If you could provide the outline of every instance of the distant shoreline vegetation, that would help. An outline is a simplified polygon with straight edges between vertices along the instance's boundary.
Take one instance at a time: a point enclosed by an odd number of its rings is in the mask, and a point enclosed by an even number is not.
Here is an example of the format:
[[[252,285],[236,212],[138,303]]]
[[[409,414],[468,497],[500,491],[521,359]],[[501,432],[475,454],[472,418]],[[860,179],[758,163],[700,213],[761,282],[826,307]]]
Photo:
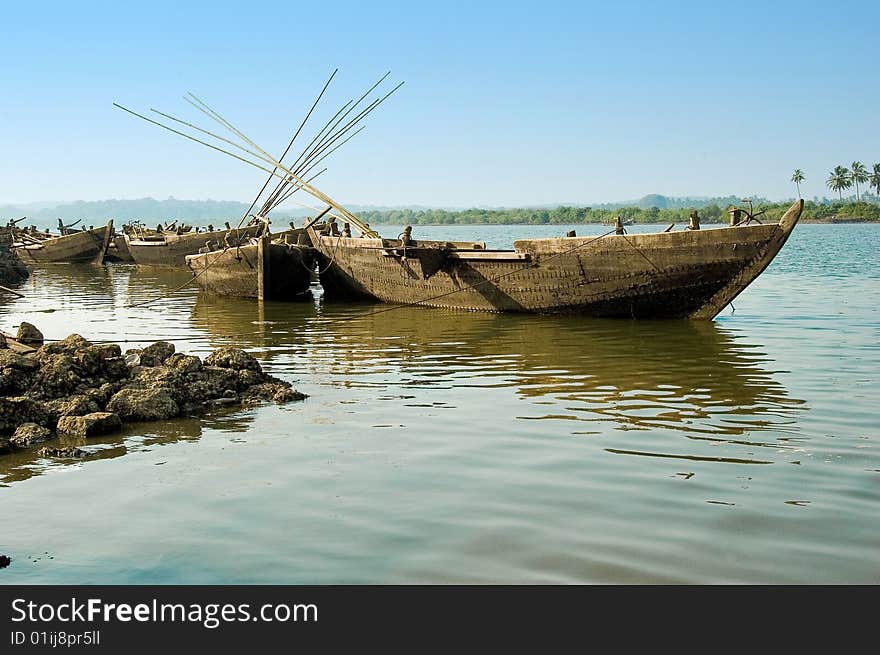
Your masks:
[[[741,199],[735,196],[707,198],[689,197],[674,198],[655,194],[632,201],[589,206],[549,205],[518,208],[431,208],[422,206],[387,207],[344,205],[363,220],[375,225],[457,225],[476,224],[523,225],[610,224],[619,216],[634,223],[685,224],[691,211],[697,209],[704,224],[728,223],[727,209],[732,205],[743,206]],[[80,220],[82,225],[100,225],[112,218],[118,226],[131,221],[140,221],[149,225],[177,221],[188,224],[221,226],[226,221],[236,225],[248,209],[248,204],[233,201],[193,200],[143,198],[61,203],[42,203],[28,206],[0,205],[0,224],[26,215],[28,225],[54,228],[60,218],[66,225]],[[806,202],[802,221],[828,223],[880,222],[880,197],[863,191],[860,203],[854,199],[833,200],[816,198]],[[300,208],[280,208],[269,215],[274,226],[282,226],[294,219],[298,225],[314,211]],[[775,202],[756,197],[753,201],[755,209],[767,208],[766,220],[777,220],[794,200]]]
[[[632,221],[636,224],[688,223],[690,212],[696,207],[703,223],[726,223],[730,220],[727,211],[729,205],[722,206],[713,203],[704,206],[694,205],[690,208],[624,207],[610,209],[562,206],[551,209],[505,209],[495,210],[471,209],[459,211],[439,210],[413,210],[407,209],[358,212],[358,216],[372,225],[390,224],[395,225],[469,225],[476,224],[531,225],[610,224],[619,216],[625,221]],[[806,200],[802,222],[831,223],[880,222],[880,204],[865,202],[834,202],[825,204]],[[777,221],[791,205],[792,201],[756,204],[755,208],[767,208],[766,213],[759,218],[762,222]]]

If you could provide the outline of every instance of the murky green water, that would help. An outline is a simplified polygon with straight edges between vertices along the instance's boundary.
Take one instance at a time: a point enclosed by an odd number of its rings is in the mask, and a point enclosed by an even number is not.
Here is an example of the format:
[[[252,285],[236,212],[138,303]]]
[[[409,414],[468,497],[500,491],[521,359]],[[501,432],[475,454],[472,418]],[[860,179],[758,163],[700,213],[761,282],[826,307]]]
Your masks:
[[[217,300],[188,289],[141,308],[125,305],[168,292],[188,276],[122,266],[38,269],[25,287],[27,299],[0,299],[0,326],[7,330],[27,319],[56,339],[75,331],[95,340],[171,339],[180,350],[204,355],[217,346],[235,344],[251,349],[270,371],[312,395],[305,403],[263,407],[192,420],[133,426],[123,436],[87,441],[97,458],[76,462],[49,461],[24,453],[0,458],[0,549],[15,561],[0,573],[0,583],[370,583],[375,582],[880,583],[880,316],[880,227],[803,225],[764,275],[713,323],[613,321],[463,313],[411,308],[370,316],[370,305],[272,304]],[[501,247],[518,237],[563,232],[567,227],[416,227],[417,237],[479,238]],[[601,233],[602,228],[577,226],[578,233]]]

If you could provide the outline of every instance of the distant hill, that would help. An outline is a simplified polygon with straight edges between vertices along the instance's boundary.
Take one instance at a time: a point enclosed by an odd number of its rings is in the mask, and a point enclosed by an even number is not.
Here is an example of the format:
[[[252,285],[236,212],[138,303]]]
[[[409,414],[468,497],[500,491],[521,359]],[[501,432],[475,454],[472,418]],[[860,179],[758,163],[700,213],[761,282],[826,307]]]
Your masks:
[[[150,197],[138,199],[115,199],[96,201],[52,202],[40,202],[21,205],[0,205],[0,224],[4,224],[9,220],[26,216],[28,225],[34,224],[43,227],[55,227],[59,218],[68,224],[81,219],[81,225],[95,225],[102,224],[111,219],[120,223],[136,220],[151,223],[178,221],[204,225],[211,223],[221,224],[225,221],[237,223],[248,209],[250,204],[234,201],[205,200],[201,201],[170,198],[161,201]],[[307,208],[283,207],[271,213],[271,218],[279,222],[314,215],[313,211]],[[363,205],[344,205],[353,212],[372,211],[386,212],[403,209],[414,211],[424,211],[432,208],[416,205],[400,207]]]
[[[123,223],[132,220],[139,220],[148,223],[177,220],[201,224],[213,222],[238,221],[248,208],[247,204],[234,201],[219,201],[213,200],[199,201],[174,199],[158,200],[151,198],[136,199],[116,199],[97,201],[79,201],[46,206],[42,203],[22,206],[0,206],[0,223],[12,218],[28,216],[28,224],[54,227],[59,218],[67,224],[82,219],[82,224],[91,225],[103,223],[110,219]],[[283,211],[274,216],[280,219],[308,215],[308,209],[299,211]]]

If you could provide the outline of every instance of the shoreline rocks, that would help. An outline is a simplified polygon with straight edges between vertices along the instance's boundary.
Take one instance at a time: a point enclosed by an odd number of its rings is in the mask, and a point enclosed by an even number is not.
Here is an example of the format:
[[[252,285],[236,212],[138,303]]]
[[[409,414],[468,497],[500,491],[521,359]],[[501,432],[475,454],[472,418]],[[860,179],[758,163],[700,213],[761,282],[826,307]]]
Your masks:
[[[0,284],[7,285],[15,285],[21,283],[29,277],[30,272],[28,268],[19,258],[15,252],[10,249],[8,243],[0,243]]]
[[[307,398],[288,383],[265,373],[256,358],[242,349],[220,348],[202,360],[198,357],[175,352],[174,344],[160,341],[143,348],[123,352],[117,344],[93,344],[79,335],[73,334],[60,341],[43,345],[30,355],[22,355],[0,348],[0,452],[32,447],[62,435],[83,438],[118,432],[126,423],[160,421],[201,413],[219,406],[254,404],[269,401],[284,403]],[[44,456],[81,457],[88,454],[78,449],[45,446],[38,452]],[[35,341],[43,337],[35,327],[23,323],[26,336]]]

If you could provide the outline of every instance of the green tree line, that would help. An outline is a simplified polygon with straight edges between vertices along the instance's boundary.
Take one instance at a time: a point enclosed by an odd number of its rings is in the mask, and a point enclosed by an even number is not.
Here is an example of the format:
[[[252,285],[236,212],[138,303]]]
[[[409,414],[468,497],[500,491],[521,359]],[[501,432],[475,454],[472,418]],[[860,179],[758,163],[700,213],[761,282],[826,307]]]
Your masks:
[[[415,225],[492,224],[519,224],[542,225],[603,223],[610,224],[619,216],[625,221],[631,220],[635,223],[666,223],[687,224],[692,208],[651,208],[628,207],[612,209],[602,209],[587,207],[561,206],[553,209],[502,209],[498,210],[472,209],[453,211],[438,209],[416,210],[406,209],[358,212],[359,217],[372,224]],[[802,220],[827,222],[880,221],[880,204],[865,202],[820,202],[806,201]],[[698,208],[702,223],[727,223],[729,219],[727,208],[713,203]],[[790,201],[760,205],[766,210],[767,220],[776,220],[791,206]]]

